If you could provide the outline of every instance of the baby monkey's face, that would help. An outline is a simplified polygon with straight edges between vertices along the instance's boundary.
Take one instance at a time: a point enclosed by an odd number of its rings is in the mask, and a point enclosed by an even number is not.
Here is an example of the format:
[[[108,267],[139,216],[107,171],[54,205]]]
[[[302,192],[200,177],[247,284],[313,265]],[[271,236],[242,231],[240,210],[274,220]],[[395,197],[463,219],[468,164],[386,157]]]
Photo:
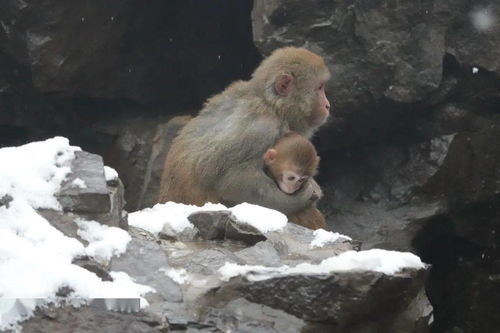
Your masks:
[[[305,138],[300,135],[293,133],[289,133],[278,140],[274,146],[266,151],[263,158],[265,166],[280,189],[282,191],[288,194],[292,194],[298,191],[307,180],[315,175],[318,168],[319,158],[313,145]]]
[[[303,184],[309,177],[308,175],[304,175],[294,171],[290,170],[282,170],[281,174],[277,175],[276,180],[280,189],[284,192],[288,194],[292,194],[296,192],[300,189]]]

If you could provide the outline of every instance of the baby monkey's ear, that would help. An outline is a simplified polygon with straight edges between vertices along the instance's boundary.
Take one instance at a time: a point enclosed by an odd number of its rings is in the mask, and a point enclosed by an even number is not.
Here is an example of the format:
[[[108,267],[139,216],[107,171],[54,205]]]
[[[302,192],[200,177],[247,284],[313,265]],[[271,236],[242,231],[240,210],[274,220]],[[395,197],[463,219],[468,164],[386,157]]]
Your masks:
[[[282,74],[277,77],[277,78],[275,82],[275,87],[274,85],[275,92],[278,96],[287,97],[291,92],[294,88],[294,79],[292,75],[288,74]]]
[[[265,164],[269,166],[275,162],[277,156],[277,152],[275,149],[271,148],[267,150],[264,155],[264,160]]]

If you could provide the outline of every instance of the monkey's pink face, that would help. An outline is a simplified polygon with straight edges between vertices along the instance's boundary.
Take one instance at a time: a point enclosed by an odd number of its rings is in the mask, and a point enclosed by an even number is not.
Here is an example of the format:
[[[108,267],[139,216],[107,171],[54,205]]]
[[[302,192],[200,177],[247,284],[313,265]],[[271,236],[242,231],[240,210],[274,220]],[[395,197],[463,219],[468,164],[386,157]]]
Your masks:
[[[299,175],[298,173],[291,171],[284,171],[278,181],[278,185],[280,189],[284,192],[288,194],[292,194],[299,190],[302,185],[308,178],[307,176]]]
[[[322,82],[315,86],[316,106],[313,111],[310,118],[310,124],[314,127],[318,127],[325,123],[329,115],[330,109],[330,104],[326,96],[325,89],[325,82]]]

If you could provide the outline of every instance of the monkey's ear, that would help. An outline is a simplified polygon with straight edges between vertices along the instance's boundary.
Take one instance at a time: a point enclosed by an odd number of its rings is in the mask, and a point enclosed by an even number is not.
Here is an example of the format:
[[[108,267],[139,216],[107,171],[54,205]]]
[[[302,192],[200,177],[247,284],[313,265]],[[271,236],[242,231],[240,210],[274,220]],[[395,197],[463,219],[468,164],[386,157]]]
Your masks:
[[[264,155],[264,160],[266,165],[270,165],[275,162],[277,156],[277,152],[275,149],[271,148],[267,150]]]
[[[277,77],[277,78],[275,82],[275,93],[280,96],[285,97],[287,97],[293,89],[294,83],[294,79],[292,75],[288,74],[282,74]]]

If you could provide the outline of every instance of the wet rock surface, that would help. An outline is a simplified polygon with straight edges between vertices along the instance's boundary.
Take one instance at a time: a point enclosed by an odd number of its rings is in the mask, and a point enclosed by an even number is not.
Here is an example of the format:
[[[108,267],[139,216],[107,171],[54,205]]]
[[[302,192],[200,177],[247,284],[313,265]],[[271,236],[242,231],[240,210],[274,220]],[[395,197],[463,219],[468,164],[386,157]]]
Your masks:
[[[113,259],[110,266],[110,270],[115,271],[122,271],[132,276],[137,283],[148,285],[155,289],[158,294],[166,301],[175,302],[182,302],[182,293],[178,285],[163,272],[170,268],[166,254],[161,249],[160,245],[155,242],[137,238],[133,238],[133,240],[128,244],[126,252],[117,258]]]
[[[393,276],[366,270],[322,273],[279,273],[280,267],[292,267],[304,263],[317,264],[322,260],[356,249],[360,244],[341,237],[320,247],[312,247],[311,243],[315,236],[313,231],[294,224],[288,224],[281,230],[263,233],[238,220],[227,211],[194,212],[189,218],[194,224],[190,239],[182,231],[175,237],[165,240],[137,227],[129,227],[130,241],[125,252],[105,263],[100,263],[89,257],[83,256],[75,258],[73,263],[95,274],[104,281],[112,281],[112,272],[125,272],[137,283],[147,285],[155,289],[144,296],[150,306],[140,309],[138,299],[98,299],[85,302],[77,310],[68,305],[37,308],[32,318],[22,323],[23,330],[29,332],[45,332],[61,330],[65,323],[79,332],[110,331],[122,330],[133,332],[215,332],[231,330],[238,332],[300,332],[314,330],[337,332],[348,329],[352,332],[375,332],[398,325],[413,333],[427,332],[428,324],[415,329],[408,329],[416,322],[423,322],[429,314],[425,296],[421,294],[427,272],[427,268],[403,270]],[[229,264],[256,266],[249,272],[261,277],[256,279],[244,273],[231,277],[225,276],[221,269]],[[71,289],[63,286],[57,294],[61,301],[70,301]],[[77,237],[75,230],[58,227],[70,237]],[[75,223],[69,218],[75,215],[71,212],[63,212],[67,223]],[[274,268],[278,274],[267,276],[264,270]],[[54,216],[47,216],[52,223]],[[18,306],[23,308],[22,300]]]

